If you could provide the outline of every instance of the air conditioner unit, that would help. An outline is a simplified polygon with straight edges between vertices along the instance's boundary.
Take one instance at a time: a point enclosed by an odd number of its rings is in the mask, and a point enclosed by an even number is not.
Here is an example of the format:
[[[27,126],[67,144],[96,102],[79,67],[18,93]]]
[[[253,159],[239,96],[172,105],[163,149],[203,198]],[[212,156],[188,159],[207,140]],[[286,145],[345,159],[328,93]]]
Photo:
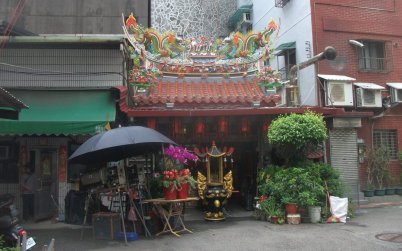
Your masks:
[[[329,106],[353,106],[353,95],[352,84],[347,82],[333,81],[327,81],[326,84],[327,97],[326,101],[326,105]]]
[[[243,22],[246,23],[251,23],[252,22],[251,19],[251,13],[247,12],[245,13],[243,13]]]
[[[368,89],[360,88],[356,88],[356,98],[357,106],[360,107],[381,107],[382,105],[381,94],[380,90]]]
[[[402,89],[399,89],[391,87],[390,89],[391,93],[391,102],[394,103],[402,103]]]

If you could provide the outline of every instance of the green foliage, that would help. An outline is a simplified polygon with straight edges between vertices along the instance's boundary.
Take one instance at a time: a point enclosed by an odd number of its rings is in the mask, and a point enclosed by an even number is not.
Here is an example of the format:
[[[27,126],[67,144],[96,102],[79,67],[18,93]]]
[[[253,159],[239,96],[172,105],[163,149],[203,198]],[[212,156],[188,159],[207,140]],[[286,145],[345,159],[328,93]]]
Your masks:
[[[322,181],[322,185],[327,189],[330,194],[334,196],[343,197],[345,193],[345,187],[343,183],[340,179],[340,175],[338,170],[335,169],[327,163],[319,162],[318,163],[310,161],[307,161],[302,164],[303,169],[304,168],[311,169],[315,169],[319,174],[320,178]],[[322,201],[325,201],[326,198],[325,195],[323,197],[318,200]]]
[[[5,242],[2,235],[0,235],[0,250],[3,251],[18,251],[21,249],[17,247],[7,247],[5,246]]]
[[[303,114],[280,115],[277,119],[272,122],[268,131],[268,140],[277,150],[279,156],[283,158],[285,162],[285,166],[295,165],[299,161],[305,159],[305,153],[316,150],[319,144],[327,138],[326,127],[322,115],[317,114],[310,111],[308,111]]]
[[[357,208],[357,205],[353,200],[349,199],[348,204],[348,209],[347,216],[351,218],[354,218],[355,217],[355,213]]]
[[[152,198],[159,198],[163,197],[163,184],[162,179],[161,177],[157,177],[149,180],[150,193]]]
[[[270,189],[267,183],[271,176],[274,175],[277,171],[282,169],[281,167],[272,165],[268,168],[261,169],[258,173],[257,176],[257,184],[258,190],[260,194],[264,194],[266,195],[270,193]]]
[[[367,167],[367,173],[371,173],[372,177],[372,179],[375,179],[376,184],[378,188],[382,189],[384,181],[390,180],[389,179],[389,168],[388,170],[390,158],[386,147],[382,146],[376,149],[371,149],[368,153],[367,162],[368,160]],[[369,177],[367,181],[368,183],[370,182]]]
[[[317,205],[320,197],[325,196],[324,189],[322,185],[322,181],[319,174],[318,170],[313,168],[309,169],[310,168],[290,167],[292,168],[283,169],[277,172],[268,180],[267,185],[271,191],[270,195],[274,197],[279,199],[283,204],[290,203],[297,203],[298,205],[306,207],[306,206]]]
[[[279,216],[277,215],[279,207],[277,204],[277,203],[273,197],[269,197],[260,204],[261,208],[261,210],[266,214],[264,215],[271,216]]]
[[[310,143],[317,144],[321,142],[327,138],[326,127],[322,115],[317,114],[310,111],[303,114],[298,114],[282,115],[272,122],[269,129],[268,134],[268,138],[270,143],[274,145],[291,146],[298,150],[300,150]]]

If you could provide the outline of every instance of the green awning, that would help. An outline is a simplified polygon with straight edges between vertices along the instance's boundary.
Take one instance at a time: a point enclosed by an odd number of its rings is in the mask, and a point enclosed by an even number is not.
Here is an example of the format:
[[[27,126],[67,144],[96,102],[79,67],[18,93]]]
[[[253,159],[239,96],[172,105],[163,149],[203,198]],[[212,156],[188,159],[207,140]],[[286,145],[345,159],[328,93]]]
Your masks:
[[[18,121],[0,119],[0,135],[77,135],[94,134],[103,131],[106,124],[115,120],[116,111],[115,104],[111,91],[103,90],[79,90],[81,91],[59,90],[13,90],[13,95],[22,100],[29,106],[29,109],[21,110]]]
[[[288,50],[297,48],[296,47],[296,42],[287,42],[289,43],[284,43],[280,45],[276,48],[277,51],[284,50]]]

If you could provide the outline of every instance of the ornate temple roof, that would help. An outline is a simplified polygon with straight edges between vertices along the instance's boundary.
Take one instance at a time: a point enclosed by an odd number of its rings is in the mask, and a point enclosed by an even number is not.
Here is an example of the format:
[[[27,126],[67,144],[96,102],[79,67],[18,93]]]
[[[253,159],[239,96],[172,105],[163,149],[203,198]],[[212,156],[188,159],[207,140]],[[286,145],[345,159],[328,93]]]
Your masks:
[[[208,79],[204,80],[186,81],[177,79],[174,81],[160,81],[154,86],[150,87],[149,91],[149,95],[144,95],[137,93],[131,98],[134,103],[139,106],[147,106],[152,107],[163,106],[167,103],[175,103],[175,106],[185,105],[188,106],[197,105],[201,109],[211,108],[211,105],[231,106],[238,105],[249,107],[255,102],[264,106],[275,106],[275,103],[279,101],[279,96],[274,95],[266,96],[255,81],[246,79],[234,80],[225,79],[221,81],[212,81]]]

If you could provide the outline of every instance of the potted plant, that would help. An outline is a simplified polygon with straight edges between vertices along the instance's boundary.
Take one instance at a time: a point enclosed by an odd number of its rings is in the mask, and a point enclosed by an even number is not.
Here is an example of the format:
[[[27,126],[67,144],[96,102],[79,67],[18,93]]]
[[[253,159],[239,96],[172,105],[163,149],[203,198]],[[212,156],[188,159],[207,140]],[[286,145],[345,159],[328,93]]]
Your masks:
[[[187,168],[185,169],[179,170],[178,178],[178,182],[177,195],[178,199],[183,199],[187,198],[189,193],[190,189],[194,189],[196,186],[197,182],[191,175],[191,173],[189,169]]]
[[[396,187],[395,190],[395,194],[402,195],[402,172],[400,175],[400,186]]]
[[[190,187],[195,188],[196,183],[195,179],[191,175],[190,169],[184,167],[188,164],[188,161],[197,161],[198,157],[194,154],[190,153],[187,149],[179,146],[173,146],[171,145],[163,150],[166,158],[164,158],[164,163],[166,171],[164,173],[165,180],[164,182],[165,186],[172,186],[173,191],[171,192],[176,192],[178,199],[184,199],[188,197]]]
[[[400,195],[402,195],[402,172],[400,173],[399,182],[399,186],[396,186],[395,189],[395,194]],[[398,158],[399,160],[402,165],[402,150],[400,153],[399,151]]]
[[[372,164],[370,158],[367,159],[369,159],[368,164],[366,168],[366,173],[367,177],[366,184],[366,189],[363,190],[364,196],[367,197],[373,197],[374,195],[373,175],[373,162]]]
[[[375,180],[377,186],[374,192],[375,196],[384,196],[385,194],[384,181],[388,174],[389,159],[390,161],[389,155],[385,146],[382,146],[378,148],[370,151],[368,155],[368,165],[371,170],[372,168],[372,173]]]
[[[281,200],[285,205],[285,210],[287,214],[297,214],[298,210],[298,203],[297,198],[293,197],[283,196]]]
[[[278,210],[279,206],[273,197],[269,197],[262,201],[260,205],[261,209],[264,213],[267,220],[270,220],[272,216],[278,216]]]
[[[276,224],[281,224],[285,223],[285,213],[282,208],[277,208],[273,213],[273,215],[271,217],[271,223]]]

